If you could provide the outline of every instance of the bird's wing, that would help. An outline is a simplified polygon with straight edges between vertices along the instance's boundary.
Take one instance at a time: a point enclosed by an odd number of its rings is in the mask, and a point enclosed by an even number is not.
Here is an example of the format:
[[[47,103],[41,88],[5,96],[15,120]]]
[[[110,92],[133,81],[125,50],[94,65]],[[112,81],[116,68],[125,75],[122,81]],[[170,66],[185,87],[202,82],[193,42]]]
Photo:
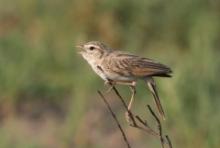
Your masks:
[[[147,58],[144,58],[130,54],[124,53],[118,53],[114,60],[113,61],[117,67],[121,69],[125,73],[132,75],[136,77],[142,77],[153,76],[170,77],[172,72],[170,68],[160,63],[159,63]]]

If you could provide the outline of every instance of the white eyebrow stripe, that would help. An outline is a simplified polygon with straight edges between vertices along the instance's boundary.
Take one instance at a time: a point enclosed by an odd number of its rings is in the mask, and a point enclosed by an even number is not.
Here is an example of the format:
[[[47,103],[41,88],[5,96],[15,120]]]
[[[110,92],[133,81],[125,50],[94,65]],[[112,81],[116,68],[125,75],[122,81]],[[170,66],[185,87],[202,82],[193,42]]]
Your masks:
[[[88,48],[92,46],[98,49],[101,48],[99,46],[90,44],[88,45],[86,45],[84,46]]]

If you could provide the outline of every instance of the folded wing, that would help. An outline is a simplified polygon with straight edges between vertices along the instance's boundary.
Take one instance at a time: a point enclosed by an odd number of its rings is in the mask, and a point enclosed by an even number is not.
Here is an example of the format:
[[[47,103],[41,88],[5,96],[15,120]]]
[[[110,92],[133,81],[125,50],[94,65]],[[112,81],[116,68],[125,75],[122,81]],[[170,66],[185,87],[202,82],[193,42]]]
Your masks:
[[[152,76],[167,77],[171,77],[171,74],[172,72],[170,68],[163,64],[159,63],[147,58],[144,58],[137,56],[129,54],[122,53],[117,55],[119,56],[115,57],[118,59],[113,62],[117,62],[116,64],[118,68],[119,68],[125,73],[132,75],[136,77],[145,77]]]

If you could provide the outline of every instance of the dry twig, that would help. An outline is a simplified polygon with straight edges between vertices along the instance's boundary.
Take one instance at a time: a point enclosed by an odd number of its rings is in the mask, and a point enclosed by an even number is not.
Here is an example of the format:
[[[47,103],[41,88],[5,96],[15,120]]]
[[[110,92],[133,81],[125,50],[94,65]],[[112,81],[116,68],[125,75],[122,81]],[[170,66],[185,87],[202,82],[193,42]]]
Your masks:
[[[165,136],[168,142],[169,148],[173,148],[172,145],[171,141],[168,135]]]
[[[147,105],[148,108],[150,112],[156,120],[158,125],[158,128],[160,139],[161,144],[162,148],[164,148],[164,141],[163,136],[161,123],[159,119],[153,111],[151,107],[149,106],[151,105]]]
[[[112,86],[112,87],[114,91],[121,101],[127,112],[130,118],[131,118],[132,124],[131,126],[136,126],[136,122],[134,117],[132,113],[128,108],[126,103],[118,91],[115,86]]]
[[[172,144],[170,139],[169,138],[167,134],[165,137],[164,139],[163,137],[162,126],[160,121],[159,119],[150,106],[151,105],[147,105],[148,109],[150,112],[152,116],[153,116],[157,123],[158,131],[156,131],[148,125],[147,121],[145,121],[137,115],[135,117],[134,114],[129,110],[128,109],[127,105],[125,102],[123,98],[120,94],[119,91],[114,87],[116,86],[112,86],[113,89],[116,94],[122,103],[124,107],[128,113],[129,117],[131,118],[131,122],[133,122],[129,125],[135,128],[139,129],[147,133],[160,139],[161,144],[162,148],[166,147],[163,145],[166,144],[167,144],[169,148],[172,148]],[[99,90],[98,92],[99,94],[104,101],[112,115],[116,122],[123,136],[124,140],[129,148],[131,148],[124,132],[121,127],[121,126],[111,108],[109,104],[102,93]]]
[[[121,132],[124,140],[127,145],[128,148],[132,148],[131,147],[129,143],[125,133],[122,128],[115,114],[112,110],[108,102],[104,96],[99,90],[98,93],[103,100],[106,105],[108,108],[108,109],[110,112],[115,121],[116,121],[117,125]]]

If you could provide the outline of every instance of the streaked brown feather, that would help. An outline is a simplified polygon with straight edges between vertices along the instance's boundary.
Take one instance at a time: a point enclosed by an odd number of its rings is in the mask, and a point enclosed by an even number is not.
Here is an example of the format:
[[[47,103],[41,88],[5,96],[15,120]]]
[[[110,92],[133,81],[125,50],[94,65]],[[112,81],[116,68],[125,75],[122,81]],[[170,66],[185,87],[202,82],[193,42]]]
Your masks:
[[[116,67],[114,70],[115,71],[119,71],[117,72],[122,73],[126,76],[142,77],[153,76],[167,77],[171,77],[171,75],[170,75],[172,72],[170,68],[160,63],[154,61],[150,59],[144,58],[137,56],[125,53],[123,53],[119,52],[116,57],[114,52],[114,57],[111,57],[111,63],[115,65],[115,66],[112,67]]]

